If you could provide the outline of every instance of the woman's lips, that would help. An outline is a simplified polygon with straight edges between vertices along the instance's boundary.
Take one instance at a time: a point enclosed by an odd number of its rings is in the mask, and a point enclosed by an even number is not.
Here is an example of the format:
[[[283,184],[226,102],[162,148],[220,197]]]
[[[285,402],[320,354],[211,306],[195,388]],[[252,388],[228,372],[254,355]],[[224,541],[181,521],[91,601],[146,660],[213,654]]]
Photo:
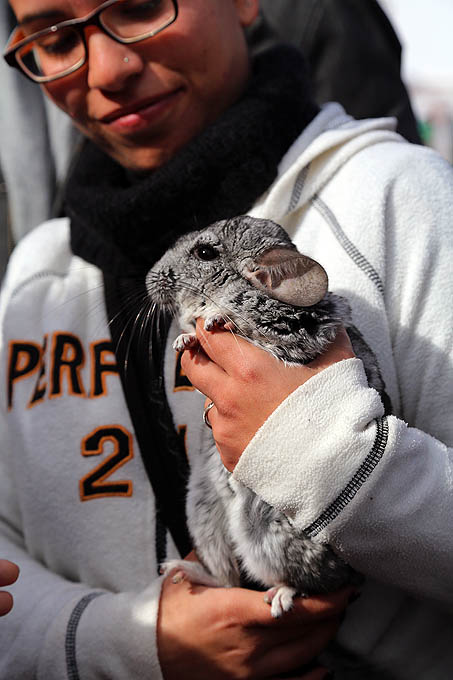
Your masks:
[[[121,108],[110,113],[100,119],[100,122],[108,125],[111,129],[115,129],[119,131],[135,131],[140,130],[159,120],[159,118],[171,108],[183,90],[184,89],[180,88],[173,91],[144,100],[135,103],[130,106]]]

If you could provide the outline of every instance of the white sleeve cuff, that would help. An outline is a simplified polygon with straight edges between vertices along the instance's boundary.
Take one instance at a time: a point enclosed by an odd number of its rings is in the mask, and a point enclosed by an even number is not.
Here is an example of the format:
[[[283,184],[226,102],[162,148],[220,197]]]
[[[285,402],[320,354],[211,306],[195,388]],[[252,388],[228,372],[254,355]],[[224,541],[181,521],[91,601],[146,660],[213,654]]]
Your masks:
[[[290,395],[271,415],[256,434],[244,451],[234,471],[234,478],[251,489],[268,503],[284,513],[303,529],[313,525],[334,501],[340,497],[349,483],[370,458],[375,459],[384,452],[379,436],[379,423],[384,411],[379,394],[369,387],[361,360],[355,358],[338,362],[314,376]]]

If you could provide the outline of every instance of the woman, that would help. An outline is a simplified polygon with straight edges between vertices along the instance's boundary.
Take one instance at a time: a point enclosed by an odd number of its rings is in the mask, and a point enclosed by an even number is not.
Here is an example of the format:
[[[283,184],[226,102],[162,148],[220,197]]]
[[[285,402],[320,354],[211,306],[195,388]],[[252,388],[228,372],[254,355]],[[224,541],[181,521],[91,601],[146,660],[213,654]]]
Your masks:
[[[22,587],[2,638],[3,677],[228,678],[324,677],[325,668],[295,670],[310,661],[334,635],[351,591],[298,602],[288,617],[273,622],[260,594],[243,589],[212,590],[156,579],[160,560],[190,551],[182,513],[187,460],[212,439],[201,417],[204,402],[187,378],[216,404],[208,414],[222,459],[235,476],[338,552],[368,577],[360,602],[352,607],[336,641],[342,649],[340,673],[350,678],[357,662],[365,677],[410,677],[414,661],[432,662],[432,647],[418,644],[430,611],[429,630],[451,631],[451,622],[432,601],[446,599],[450,588],[447,452],[441,438],[451,445],[450,422],[439,413],[449,387],[446,378],[451,325],[447,310],[439,319],[440,300],[448,285],[450,168],[432,152],[409,146],[393,133],[391,121],[354,122],[336,104],[319,111],[311,101],[299,54],[281,47],[250,63],[242,29],[257,17],[258,0],[124,2],[12,0],[20,29],[11,39],[8,59],[41,86],[89,139],[67,184],[66,207],[69,218],[45,224],[21,243],[12,258],[2,300],[3,372],[8,387],[2,414],[5,437],[0,509],[3,553],[21,564]],[[143,370],[148,361],[140,315],[146,270],[179,234],[243,212],[279,220],[303,250],[326,265],[333,290],[347,294],[361,330],[377,354],[397,417],[384,418],[382,405],[342,336],[313,367],[284,368],[261,351],[224,333],[197,330],[206,354],[184,353],[181,364],[170,348],[176,328],[152,338],[151,377]],[[441,678],[449,663],[450,645],[444,644],[427,678]],[[430,382],[412,368],[420,355]],[[418,239],[408,240],[417,217]],[[434,319],[437,339],[428,345]]]

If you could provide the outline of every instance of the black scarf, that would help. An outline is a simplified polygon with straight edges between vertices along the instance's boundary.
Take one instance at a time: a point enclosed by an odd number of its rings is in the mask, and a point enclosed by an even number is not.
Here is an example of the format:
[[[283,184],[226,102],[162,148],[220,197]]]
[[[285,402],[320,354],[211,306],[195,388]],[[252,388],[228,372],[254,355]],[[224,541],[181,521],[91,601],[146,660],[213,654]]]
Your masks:
[[[73,252],[112,275],[142,275],[165,251],[178,236],[188,231],[205,227],[214,221],[245,213],[276,178],[278,163],[291,144],[318,111],[311,99],[304,62],[299,52],[293,48],[280,46],[258,56],[253,63],[253,74],[245,95],[213,124],[162,167],[147,176],[133,176],[93,144],[87,142],[68,181],[65,206],[71,221],[71,243]]]
[[[316,114],[318,109],[310,97],[304,61],[297,49],[280,46],[255,58],[251,82],[243,97],[213,124],[162,167],[147,176],[132,175],[90,142],[85,145],[68,181],[65,206],[71,221],[71,244],[74,253],[103,269],[108,318],[124,391],[143,459],[156,499],[156,550],[159,562],[166,557],[166,526],[183,557],[190,550],[190,542],[185,523],[185,492],[188,470],[183,441],[174,430],[172,416],[163,387],[163,355],[169,320],[163,318],[159,333],[151,339],[148,333],[133,334],[131,320],[136,312],[130,302],[144,295],[144,274],[178,236],[188,231],[201,228],[217,220],[245,213],[275,179],[279,162],[293,141]],[[152,346],[151,362],[146,348]]]

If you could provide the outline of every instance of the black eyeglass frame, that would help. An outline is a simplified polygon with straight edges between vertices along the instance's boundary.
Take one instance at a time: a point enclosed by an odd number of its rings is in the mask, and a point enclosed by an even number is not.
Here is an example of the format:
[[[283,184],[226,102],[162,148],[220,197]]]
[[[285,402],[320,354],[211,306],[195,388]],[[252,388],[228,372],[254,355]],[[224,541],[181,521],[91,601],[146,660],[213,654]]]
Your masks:
[[[88,26],[95,26],[115,41],[121,44],[134,44],[153,37],[164,30],[176,21],[179,11],[178,0],[171,0],[174,7],[174,17],[160,28],[137,38],[121,38],[104,26],[101,20],[101,15],[103,11],[113,5],[123,2],[125,0],[107,0],[91,13],[81,18],[71,19],[60,22],[41,30],[14,43],[15,34],[22,29],[16,27],[10,37],[3,56],[9,66],[16,68],[30,80],[36,83],[47,83],[63,78],[81,68],[87,62],[88,48],[84,29]],[[33,76],[23,68],[16,56],[17,51],[35,40],[45,35],[54,33],[63,28],[74,28],[79,34],[84,46],[84,59],[57,76]],[[11,47],[7,46],[12,42]]]

